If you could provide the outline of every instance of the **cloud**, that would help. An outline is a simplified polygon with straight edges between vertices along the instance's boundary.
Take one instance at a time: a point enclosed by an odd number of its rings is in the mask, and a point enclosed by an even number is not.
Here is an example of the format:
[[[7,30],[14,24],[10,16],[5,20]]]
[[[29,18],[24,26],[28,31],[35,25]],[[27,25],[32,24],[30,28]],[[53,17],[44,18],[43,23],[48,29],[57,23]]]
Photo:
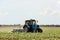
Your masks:
[[[60,1],[56,2],[59,4],[60,4]]]
[[[0,12],[0,17],[7,16],[8,14],[8,12]]]
[[[55,10],[52,12],[56,15],[60,15],[60,11],[59,10]]]
[[[44,16],[51,15],[49,16],[56,15],[60,15],[60,10],[56,10],[45,8],[47,9],[42,10],[40,13],[39,12],[40,16],[46,17]]]
[[[8,12],[5,12],[5,15],[8,15]]]
[[[40,14],[39,12],[40,16],[46,16],[48,13],[49,9],[47,8],[46,7],[45,9],[41,10]]]
[[[42,16],[46,16],[47,15],[47,11],[42,11],[44,12],[40,12],[41,17]]]

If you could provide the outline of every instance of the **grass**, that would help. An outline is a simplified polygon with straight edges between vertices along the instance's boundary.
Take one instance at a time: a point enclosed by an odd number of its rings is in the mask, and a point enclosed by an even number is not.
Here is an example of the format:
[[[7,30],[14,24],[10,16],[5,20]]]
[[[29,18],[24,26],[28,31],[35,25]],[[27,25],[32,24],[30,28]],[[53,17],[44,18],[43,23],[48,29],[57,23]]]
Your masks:
[[[60,27],[40,27],[43,29],[43,33],[11,33],[1,32],[0,35],[0,40],[60,40]],[[7,29],[6,28],[6,30],[7,30]]]

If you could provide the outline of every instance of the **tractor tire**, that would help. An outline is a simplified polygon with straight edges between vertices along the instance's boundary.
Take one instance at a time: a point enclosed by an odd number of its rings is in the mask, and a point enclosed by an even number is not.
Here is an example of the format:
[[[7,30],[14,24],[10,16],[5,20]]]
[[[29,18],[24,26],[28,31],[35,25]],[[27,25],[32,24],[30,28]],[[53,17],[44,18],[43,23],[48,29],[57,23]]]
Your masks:
[[[27,26],[25,24],[23,28],[24,32],[27,32],[28,30]]]
[[[26,28],[24,28],[24,32],[27,32],[29,30]]]
[[[38,28],[37,31],[41,33],[44,31],[40,28]]]
[[[36,31],[42,33],[43,31],[39,26],[38,24],[37,27]]]

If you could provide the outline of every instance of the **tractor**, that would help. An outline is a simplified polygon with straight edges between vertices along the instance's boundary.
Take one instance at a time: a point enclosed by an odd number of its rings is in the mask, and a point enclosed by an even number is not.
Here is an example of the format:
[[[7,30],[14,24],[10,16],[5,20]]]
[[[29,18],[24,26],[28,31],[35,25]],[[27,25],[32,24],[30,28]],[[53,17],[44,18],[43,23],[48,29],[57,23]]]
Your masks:
[[[43,31],[39,26],[36,21],[37,20],[31,19],[29,20],[25,20],[25,24],[23,25],[23,29],[13,29],[12,33],[13,32],[38,32],[42,33]]]
[[[24,25],[23,28],[24,32],[38,32],[42,33],[43,31],[39,26],[36,21],[37,20],[31,19],[30,20],[26,20]]]

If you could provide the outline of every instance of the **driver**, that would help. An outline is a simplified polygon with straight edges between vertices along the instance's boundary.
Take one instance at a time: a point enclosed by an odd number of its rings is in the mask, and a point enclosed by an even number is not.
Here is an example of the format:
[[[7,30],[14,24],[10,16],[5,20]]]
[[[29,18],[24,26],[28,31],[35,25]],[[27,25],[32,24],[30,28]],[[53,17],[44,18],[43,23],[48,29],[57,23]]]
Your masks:
[[[36,22],[33,22],[32,26],[32,30],[34,30],[38,27],[37,26]]]

